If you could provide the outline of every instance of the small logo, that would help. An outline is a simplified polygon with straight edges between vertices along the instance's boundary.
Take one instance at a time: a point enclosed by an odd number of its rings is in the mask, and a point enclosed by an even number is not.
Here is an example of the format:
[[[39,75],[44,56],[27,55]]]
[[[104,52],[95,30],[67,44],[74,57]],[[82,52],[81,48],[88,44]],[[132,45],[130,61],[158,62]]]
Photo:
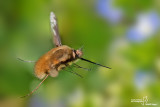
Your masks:
[[[156,106],[157,104],[152,103],[148,103],[149,99],[147,97],[148,96],[143,97],[143,99],[131,99],[132,104],[133,102],[138,103],[140,103],[142,105],[149,105]]]

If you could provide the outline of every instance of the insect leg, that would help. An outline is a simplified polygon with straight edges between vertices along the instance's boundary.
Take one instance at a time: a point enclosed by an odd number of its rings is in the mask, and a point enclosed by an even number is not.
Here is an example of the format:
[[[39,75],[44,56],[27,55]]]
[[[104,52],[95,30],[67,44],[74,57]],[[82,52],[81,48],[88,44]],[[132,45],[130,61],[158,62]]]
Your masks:
[[[84,77],[79,74],[73,71],[73,70],[70,66],[68,67],[72,70],[67,70],[65,71],[70,72],[82,78]]]
[[[44,81],[48,78],[49,74],[47,74],[44,79],[40,82],[36,88],[26,95],[24,96],[18,97],[20,98],[24,98],[29,96],[33,94],[41,85]]]
[[[81,68],[85,70],[90,71],[92,69],[85,68],[78,65],[74,63],[73,62],[74,66],[74,67]]]
[[[24,60],[20,58],[16,58],[19,60],[24,62],[35,63],[37,61],[32,61]]]

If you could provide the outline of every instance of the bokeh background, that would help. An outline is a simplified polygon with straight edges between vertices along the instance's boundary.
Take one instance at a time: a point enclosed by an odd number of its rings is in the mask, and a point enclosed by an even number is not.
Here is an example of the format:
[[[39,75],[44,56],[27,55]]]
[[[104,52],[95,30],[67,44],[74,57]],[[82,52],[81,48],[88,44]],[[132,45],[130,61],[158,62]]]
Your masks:
[[[131,102],[131,99],[141,99],[147,95],[148,103],[158,104],[155,106],[160,107],[160,30],[160,0],[1,0],[0,3],[0,107],[142,107],[142,103],[137,103]],[[54,11],[58,19],[59,29],[63,44],[67,45],[73,48],[77,49],[83,46],[84,58],[103,64],[112,68],[111,70],[104,68],[82,61],[76,62],[81,66],[93,69],[90,71],[86,71],[82,69],[71,68],[76,72],[85,78],[81,78],[69,72],[63,71],[60,72],[58,77],[54,78],[49,77],[42,85],[32,96],[22,99],[18,99],[17,97],[25,95],[34,89],[40,81],[34,74],[34,63],[28,63],[19,61],[15,58],[19,57],[25,60],[31,60],[35,61],[42,55],[54,47],[50,28],[49,15],[51,11]]]

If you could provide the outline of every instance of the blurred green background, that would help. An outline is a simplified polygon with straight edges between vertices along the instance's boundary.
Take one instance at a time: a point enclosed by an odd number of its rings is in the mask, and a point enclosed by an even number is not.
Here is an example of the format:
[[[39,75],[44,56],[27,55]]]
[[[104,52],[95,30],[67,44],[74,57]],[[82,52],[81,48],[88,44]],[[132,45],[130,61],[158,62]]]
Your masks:
[[[155,106],[160,107],[160,34],[159,30],[160,26],[160,0],[67,0],[2,0],[0,3],[0,107],[141,107],[144,105],[140,103],[131,102],[131,99],[142,99],[147,96],[148,100],[146,103],[158,104]],[[82,61],[77,62],[78,65],[93,69],[90,71],[86,71],[82,69],[74,68],[72,69],[84,77],[83,79],[73,74],[65,71],[61,71],[58,77],[54,78],[49,77],[42,85],[32,96],[23,99],[19,99],[16,97],[25,95],[34,89],[40,81],[34,74],[34,63],[28,63],[19,61],[15,58],[19,57],[25,60],[31,60],[36,61],[42,55],[54,47],[52,41],[52,37],[50,27],[49,15],[51,11],[54,11],[58,19],[59,29],[62,41],[62,43],[71,47],[77,49],[83,46],[84,58],[111,67],[111,70],[104,68]]]

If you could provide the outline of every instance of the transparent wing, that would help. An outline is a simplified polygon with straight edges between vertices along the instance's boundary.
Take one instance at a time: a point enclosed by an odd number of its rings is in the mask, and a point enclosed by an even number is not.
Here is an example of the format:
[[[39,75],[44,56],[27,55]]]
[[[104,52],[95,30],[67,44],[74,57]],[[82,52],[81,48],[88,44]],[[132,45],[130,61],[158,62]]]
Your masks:
[[[63,45],[61,44],[61,40],[59,34],[57,20],[55,15],[52,11],[50,14],[50,18],[51,30],[53,34],[53,42],[56,47]]]

